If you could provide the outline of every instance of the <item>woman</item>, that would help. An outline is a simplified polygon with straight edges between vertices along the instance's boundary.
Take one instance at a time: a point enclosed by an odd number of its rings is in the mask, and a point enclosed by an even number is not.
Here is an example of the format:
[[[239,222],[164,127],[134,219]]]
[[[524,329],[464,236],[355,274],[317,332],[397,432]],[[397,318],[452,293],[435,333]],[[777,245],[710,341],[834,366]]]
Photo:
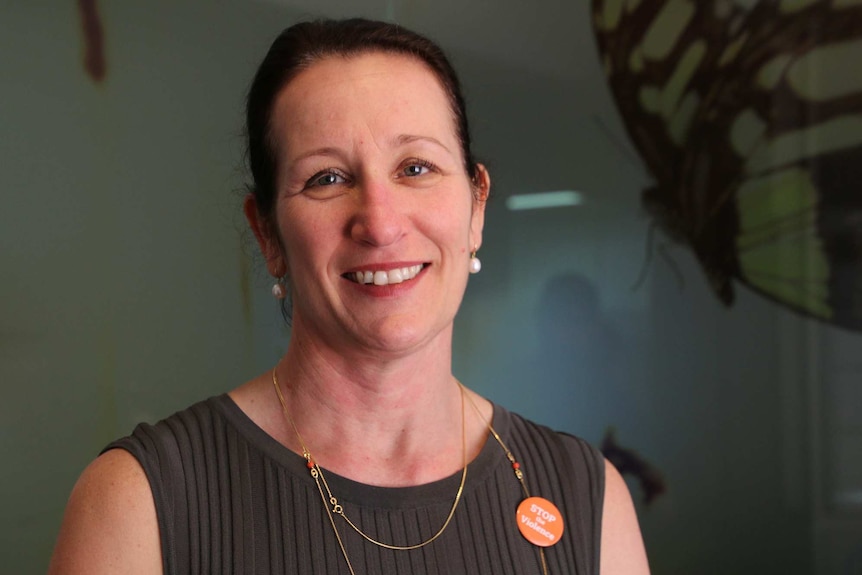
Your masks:
[[[223,396],[209,399],[154,426],[140,425],[131,436],[112,444],[84,473],[73,491],[52,563],[51,573],[468,573],[646,573],[646,560],[630,497],[618,473],[584,442],[528,422],[462,387],[450,372],[453,322],[471,271],[476,273],[490,175],[472,156],[464,104],[455,74],[437,46],[414,33],[387,23],[352,20],[305,23],[290,27],[275,41],[254,79],[248,98],[248,151],[254,186],[243,207],[281,298],[290,290],[293,335],[285,355],[273,369]]]

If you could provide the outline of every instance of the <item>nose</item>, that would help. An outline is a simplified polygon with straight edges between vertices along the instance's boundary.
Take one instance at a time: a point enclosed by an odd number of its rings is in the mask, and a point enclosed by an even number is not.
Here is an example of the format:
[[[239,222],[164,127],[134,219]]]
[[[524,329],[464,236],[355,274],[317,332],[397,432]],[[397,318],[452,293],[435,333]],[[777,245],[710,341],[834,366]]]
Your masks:
[[[398,241],[405,233],[405,215],[403,207],[399,203],[395,186],[390,182],[367,179],[360,187],[356,199],[356,209],[350,221],[350,235],[356,241],[370,246],[379,247],[391,245]]]

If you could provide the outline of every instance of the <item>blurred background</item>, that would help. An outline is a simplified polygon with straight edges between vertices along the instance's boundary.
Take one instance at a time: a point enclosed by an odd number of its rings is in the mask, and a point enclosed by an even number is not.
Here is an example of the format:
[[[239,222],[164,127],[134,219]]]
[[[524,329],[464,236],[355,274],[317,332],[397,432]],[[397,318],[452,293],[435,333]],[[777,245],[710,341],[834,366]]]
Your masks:
[[[493,183],[479,275],[473,276],[456,327],[454,372],[467,386],[530,418],[601,444],[609,429],[632,462],[648,462],[648,484],[629,476],[654,574],[857,574],[862,568],[862,336],[802,318],[740,288],[735,306],[727,310],[715,299],[692,253],[654,236],[639,197],[651,180],[629,143],[602,73],[587,2],[542,0],[277,0],[201,2],[152,0],[148,2],[1,2],[0,11],[0,383],[0,573],[44,573],[69,492],[82,469],[114,438],[130,433],[137,421],[155,421],[202,398],[229,390],[275,363],[289,337],[240,211],[245,181],[241,135],[244,94],[257,64],[280,29],[312,16],[363,16],[391,20],[432,36],[449,52],[465,86],[477,155],[489,165]],[[577,191],[575,205],[519,210],[510,196],[562,190]],[[644,282],[632,288],[648,260]]]

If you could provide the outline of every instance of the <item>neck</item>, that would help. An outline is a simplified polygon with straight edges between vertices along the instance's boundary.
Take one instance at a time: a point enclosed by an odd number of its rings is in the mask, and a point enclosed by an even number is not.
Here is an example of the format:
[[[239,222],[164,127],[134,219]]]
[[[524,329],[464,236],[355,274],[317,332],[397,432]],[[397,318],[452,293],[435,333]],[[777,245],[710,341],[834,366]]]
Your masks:
[[[399,356],[381,359],[380,354],[356,352],[347,354],[315,344],[316,340],[308,337],[293,337],[287,353],[276,368],[289,413],[302,437],[306,447],[321,466],[336,473],[364,483],[389,486],[412,485],[430,482],[453,474],[463,467],[462,425],[467,422],[468,458],[472,459],[481,447],[485,435],[471,410],[462,412],[461,390],[451,373],[451,330],[423,349]],[[301,453],[302,448],[290,425],[285,421],[285,439],[289,447]]]

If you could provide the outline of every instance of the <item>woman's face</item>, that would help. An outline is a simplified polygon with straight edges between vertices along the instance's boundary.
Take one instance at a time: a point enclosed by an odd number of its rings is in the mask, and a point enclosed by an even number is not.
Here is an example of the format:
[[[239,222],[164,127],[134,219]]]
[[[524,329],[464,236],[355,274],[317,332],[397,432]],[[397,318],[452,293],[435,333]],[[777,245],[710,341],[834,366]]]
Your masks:
[[[283,243],[262,240],[271,271],[288,271],[292,286],[294,327],[341,351],[345,345],[401,355],[435,341],[448,346],[452,323],[466,287],[470,252],[480,245],[489,179],[483,167],[476,191],[468,178],[449,102],[435,75],[421,61],[402,55],[371,53],[349,58],[332,57],[321,60],[294,78],[281,92],[275,103],[272,125],[278,167],[275,224]]]

